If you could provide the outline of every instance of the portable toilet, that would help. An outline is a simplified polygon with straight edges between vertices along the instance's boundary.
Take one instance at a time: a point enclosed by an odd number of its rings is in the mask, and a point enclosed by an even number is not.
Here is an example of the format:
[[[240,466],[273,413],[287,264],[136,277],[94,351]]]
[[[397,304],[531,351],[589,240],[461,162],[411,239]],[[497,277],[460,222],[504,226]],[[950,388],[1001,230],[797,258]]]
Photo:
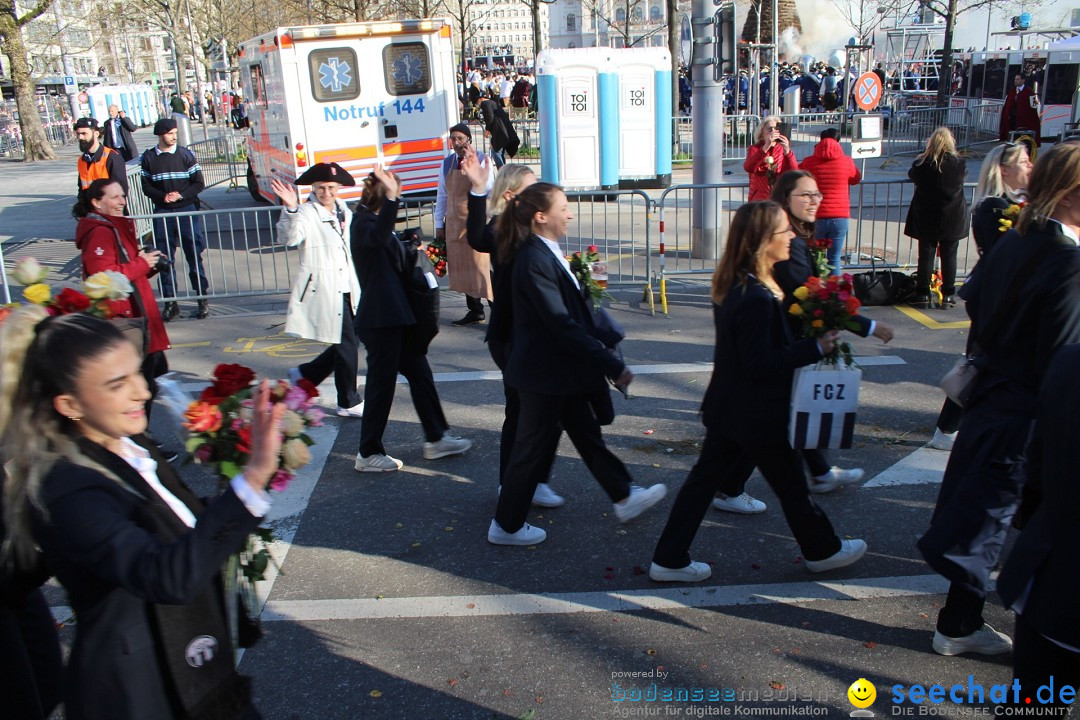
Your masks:
[[[613,122],[619,136],[618,171],[620,188],[662,188],[671,185],[672,159],[672,78],[670,52],[665,48],[629,48],[613,50],[619,83],[618,87],[617,118],[601,117],[602,126]],[[604,104],[601,111],[609,111],[609,106]]]
[[[561,185],[567,189],[615,189],[618,185],[618,136],[617,101],[618,80],[613,61],[614,50],[607,48],[576,48],[572,49],[547,49],[538,54],[536,61],[537,86],[541,139],[541,177],[545,181]],[[604,114],[601,106],[617,108]]]

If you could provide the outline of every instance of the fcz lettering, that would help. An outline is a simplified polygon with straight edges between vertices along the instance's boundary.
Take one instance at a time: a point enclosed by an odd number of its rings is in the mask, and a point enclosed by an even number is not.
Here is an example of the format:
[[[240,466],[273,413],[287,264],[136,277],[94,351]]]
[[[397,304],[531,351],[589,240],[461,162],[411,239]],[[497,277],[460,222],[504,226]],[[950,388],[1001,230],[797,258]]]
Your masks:
[[[813,399],[838,400],[845,400],[844,395],[845,383],[839,383],[835,384],[829,383],[824,384],[815,384],[813,387]]]

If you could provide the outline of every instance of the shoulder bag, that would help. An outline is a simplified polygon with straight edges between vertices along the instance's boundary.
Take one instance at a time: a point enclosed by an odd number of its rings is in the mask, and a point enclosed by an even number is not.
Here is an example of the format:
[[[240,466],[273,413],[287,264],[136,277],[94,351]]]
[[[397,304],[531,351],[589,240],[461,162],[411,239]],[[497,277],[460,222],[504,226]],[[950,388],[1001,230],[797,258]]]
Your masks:
[[[882,258],[871,258],[872,269],[868,272],[857,273],[852,276],[852,281],[855,294],[862,305],[871,306],[893,305],[904,302],[916,293],[916,281],[912,275],[896,270],[876,267],[876,262]]]
[[[133,312],[132,317],[120,316],[110,318],[110,322],[120,330],[140,351],[144,358],[148,353],[150,343],[147,318],[137,286],[132,282],[133,291],[128,299]],[[129,263],[130,259],[123,245],[118,229],[110,222],[116,239],[118,256],[123,264]]]

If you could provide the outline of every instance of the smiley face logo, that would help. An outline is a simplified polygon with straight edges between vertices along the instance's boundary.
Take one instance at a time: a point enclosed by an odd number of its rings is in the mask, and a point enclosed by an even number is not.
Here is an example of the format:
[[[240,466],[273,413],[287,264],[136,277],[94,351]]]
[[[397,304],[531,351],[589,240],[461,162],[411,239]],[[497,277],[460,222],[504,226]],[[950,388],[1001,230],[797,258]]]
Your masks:
[[[866,708],[873,704],[876,698],[876,689],[874,685],[864,678],[860,678],[849,687],[847,694],[850,703],[857,708]]]

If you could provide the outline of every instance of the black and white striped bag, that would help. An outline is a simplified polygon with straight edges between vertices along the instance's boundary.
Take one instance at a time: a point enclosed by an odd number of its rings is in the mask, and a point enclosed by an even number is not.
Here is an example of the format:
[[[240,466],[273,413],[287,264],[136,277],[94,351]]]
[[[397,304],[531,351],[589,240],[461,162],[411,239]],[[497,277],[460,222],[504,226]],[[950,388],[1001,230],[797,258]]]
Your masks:
[[[791,413],[789,425],[789,439],[794,449],[846,449],[852,447],[862,370],[851,366],[818,364],[797,369],[794,378],[791,397]]]

